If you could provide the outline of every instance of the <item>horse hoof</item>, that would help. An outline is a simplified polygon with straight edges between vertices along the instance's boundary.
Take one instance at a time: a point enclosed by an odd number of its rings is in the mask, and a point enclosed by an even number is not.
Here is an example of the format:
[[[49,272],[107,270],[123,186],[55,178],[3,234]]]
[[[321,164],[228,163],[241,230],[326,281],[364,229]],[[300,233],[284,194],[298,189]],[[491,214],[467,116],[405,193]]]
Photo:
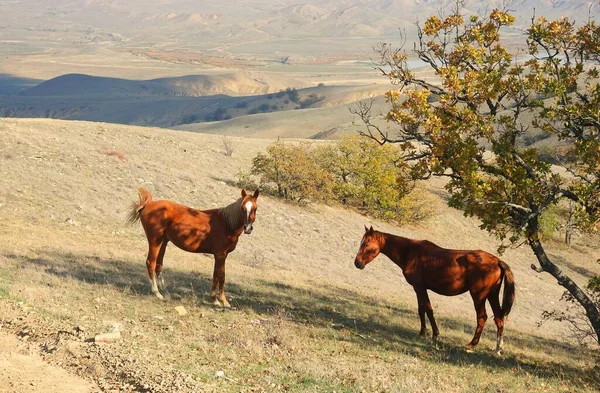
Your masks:
[[[473,347],[469,346],[468,345],[465,349],[466,352],[469,353],[473,353],[474,351],[473,352]]]
[[[164,299],[163,295],[158,292],[154,294],[156,295],[156,297],[161,300],[165,300]]]
[[[223,307],[226,308],[231,308],[231,306],[227,301],[223,301]]]

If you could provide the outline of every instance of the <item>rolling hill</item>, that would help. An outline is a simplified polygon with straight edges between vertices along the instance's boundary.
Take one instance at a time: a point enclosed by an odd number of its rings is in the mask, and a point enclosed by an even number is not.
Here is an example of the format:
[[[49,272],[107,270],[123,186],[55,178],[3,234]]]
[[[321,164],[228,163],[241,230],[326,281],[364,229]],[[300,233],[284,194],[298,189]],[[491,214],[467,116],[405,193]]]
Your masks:
[[[85,120],[149,126],[174,127],[183,124],[195,123],[186,129],[204,130],[206,126],[201,124],[262,113],[261,123],[271,129],[287,115],[270,116],[271,113],[285,113],[296,119],[295,109],[322,108],[321,113],[331,115],[325,126],[322,121],[315,123],[309,118],[303,119],[301,131],[296,127],[287,131],[285,135],[297,137],[309,136],[349,122],[351,118],[347,108],[359,100],[383,94],[387,86],[370,84],[329,86],[322,85],[315,87],[298,89],[287,87],[276,90],[277,86],[283,86],[283,81],[293,82],[286,78],[279,79],[252,74],[237,73],[224,75],[198,75],[148,80],[133,80],[73,74],[58,77],[22,91],[18,96],[0,96],[0,115],[8,117],[38,117],[77,120]],[[256,120],[250,119],[244,126],[249,125]]]

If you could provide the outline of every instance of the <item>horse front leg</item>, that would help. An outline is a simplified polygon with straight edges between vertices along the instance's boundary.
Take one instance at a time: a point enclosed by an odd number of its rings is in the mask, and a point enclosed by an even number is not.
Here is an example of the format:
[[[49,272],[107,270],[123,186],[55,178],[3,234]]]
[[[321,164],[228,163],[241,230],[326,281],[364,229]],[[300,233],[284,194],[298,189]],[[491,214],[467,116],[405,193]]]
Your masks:
[[[225,262],[226,256],[215,256],[215,261],[213,277],[213,281],[211,291],[211,296],[213,299],[213,304],[218,305],[222,304],[224,307],[229,308],[230,306],[229,302],[226,299],[224,284],[225,280]],[[217,300],[217,285],[219,288],[219,296]]]
[[[418,304],[418,311],[420,319],[421,326],[419,334],[419,336],[423,336],[422,337],[426,335],[426,329],[425,312],[425,308],[423,304],[417,296]]]
[[[421,328],[420,335],[425,335],[426,331],[425,320],[425,315],[426,313],[432,328],[432,338],[434,343],[436,343],[439,335],[439,330],[436,321],[434,317],[432,306],[426,289],[415,288],[419,304],[419,313],[421,321]]]

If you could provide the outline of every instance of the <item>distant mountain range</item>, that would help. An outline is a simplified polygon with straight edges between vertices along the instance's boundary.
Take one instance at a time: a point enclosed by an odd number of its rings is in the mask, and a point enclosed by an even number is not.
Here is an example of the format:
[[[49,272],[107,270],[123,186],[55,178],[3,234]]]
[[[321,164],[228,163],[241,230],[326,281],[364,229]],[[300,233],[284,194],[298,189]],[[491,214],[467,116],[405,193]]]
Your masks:
[[[422,21],[432,14],[449,12],[456,0],[280,0],[276,2],[269,0],[223,0],[218,2],[205,0],[174,0],[157,2],[142,0],[31,0],[24,2],[0,2],[0,11],[3,17],[0,23],[0,37],[10,35],[9,31],[21,27],[28,30],[31,37],[37,31],[80,33],[87,42],[106,43],[131,48],[158,44],[161,49],[200,49],[239,53],[253,50],[257,42],[323,37],[370,38],[397,36],[398,28],[409,27],[416,20]],[[517,17],[517,27],[526,25],[534,14],[554,18],[562,16],[580,20],[586,20],[592,0],[513,0],[509,7]],[[480,14],[505,4],[507,0],[464,0],[464,12],[468,14]],[[600,5],[591,10],[597,15]]]

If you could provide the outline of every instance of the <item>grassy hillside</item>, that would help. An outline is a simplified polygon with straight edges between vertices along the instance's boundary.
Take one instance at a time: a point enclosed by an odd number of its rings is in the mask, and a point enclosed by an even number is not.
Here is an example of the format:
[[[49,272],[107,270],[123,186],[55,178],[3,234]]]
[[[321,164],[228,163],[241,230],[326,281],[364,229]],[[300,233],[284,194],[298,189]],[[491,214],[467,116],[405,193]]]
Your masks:
[[[564,306],[559,301],[562,291],[549,276],[532,273],[533,254],[525,248],[508,250],[502,258],[512,267],[517,283],[517,300],[506,326],[506,354],[494,357],[495,329],[489,322],[475,354],[463,351],[475,328],[474,312],[469,295],[453,297],[430,296],[442,331],[438,348],[417,336],[419,326],[415,295],[397,267],[382,255],[362,272],[352,265],[365,224],[401,235],[430,240],[444,247],[482,249],[495,253],[498,243],[477,228],[478,223],[444,206],[433,220],[416,227],[396,227],[335,207],[314,205],[304,209],[261,195],[254,232],[241,238],[237,249],[228,257],[226,282],[233,310],[214,309],[207,298],[212,272],[212,258],[183,252],[170,245],[165,256],[165,275],[171,296],[162,303],[151,294],[144,262],[147,246],[141,226],[125,226],[125,218],[138,184],[147,187],[157,199],[168,199],[203,209],[227,205],[238,197],[239,189],[232,185],[240,168],[247,168],[256,153],[263,150],[272,140],[233,138],[234,155],[225,156],[221,136],[97,123],[23,119],[0,119],[0,222],[0,327],[28,341],[46,360],[93,380],[104,390],[171,392],[175,391],[281,391],[304,392],[340,391],[447,392],[595,391],[592,353],[571,343],[565,324],[549,323],[538,328],[541,310]],[[579,237],[570,250],[554,243],[548,251],[580,285],[600,270],[595,262],[600,254],[597,240]],[[122,330],[122,341],[97,345],[88,340],[117,326]],[[444,199],[442,184],[431,182],[430,191]],[[189,314],[180,317],[173,307],[183,305]],[[214,376],[221,369],[225,378]]]

